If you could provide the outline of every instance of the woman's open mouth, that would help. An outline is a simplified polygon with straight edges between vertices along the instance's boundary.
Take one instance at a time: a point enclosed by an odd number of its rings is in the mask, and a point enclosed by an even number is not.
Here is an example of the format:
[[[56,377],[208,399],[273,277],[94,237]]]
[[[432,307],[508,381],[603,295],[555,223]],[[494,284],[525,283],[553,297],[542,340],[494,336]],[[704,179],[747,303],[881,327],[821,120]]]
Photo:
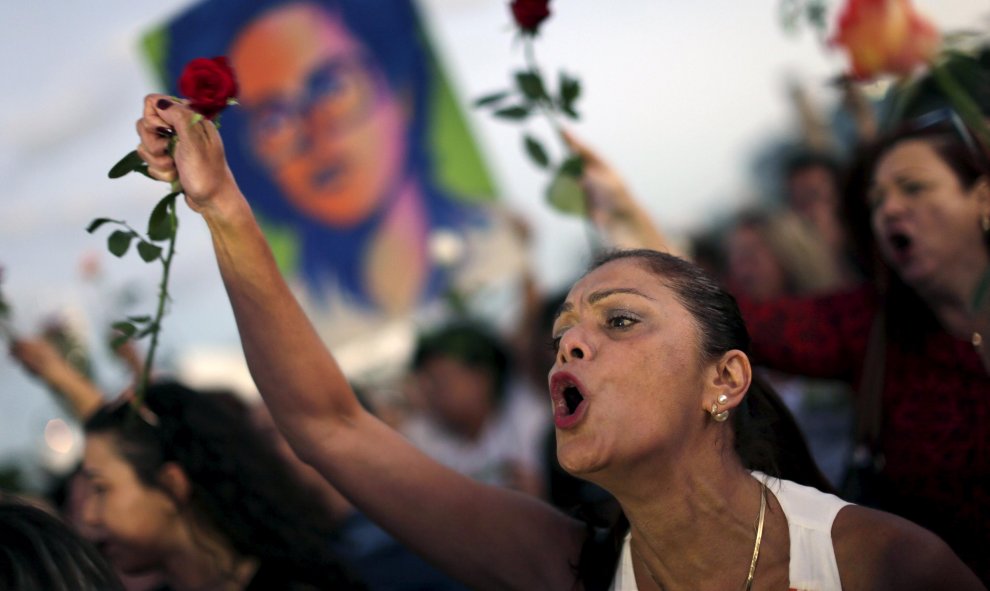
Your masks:
[[[898,231],[894,231],[887,234],[887,242],[895,262],[905,262],[907,258],[911,255],[913,240],[908,234]]]
[[[564,429],[574,426],[583,416],[588,405],[580,384],[574,376],[565,372],[559,372],[551,378],[551,385],[550,389],[553,406],[554,421],[557,428]]]
[[[568,386],[563,392],[565,404],[567,408],[568,414],[573,414],[577,407],[584,399],[577,388],[573,386]]]

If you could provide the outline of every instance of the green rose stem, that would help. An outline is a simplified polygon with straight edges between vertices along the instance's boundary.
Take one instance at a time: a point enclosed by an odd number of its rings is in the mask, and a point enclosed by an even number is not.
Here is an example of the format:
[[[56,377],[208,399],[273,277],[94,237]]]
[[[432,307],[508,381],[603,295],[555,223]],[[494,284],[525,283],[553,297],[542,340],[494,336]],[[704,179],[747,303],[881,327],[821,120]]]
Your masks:
[[[571,151],[563,137],[563,130],[559,122],[551,100],[546,96],[542,96],[536,101],[536,105],[565,147],[567,155],[564,159],[577,158],[578,155]],[[523,34],[523,43],[524,57],[529,72],[534,78],[542,80],[539,66],[536,59],[532,34]],[[598,242],[590,226],[585,226],[586,236],[592,251],[597,250]],[[582,189],[581,193],[584,204],[585,215],[590,215],[591,205],[588,193]]]
[[[117,347],[127,340],[151,336],[150,345],[135,385],[132,406],[140,410],[150,383],[164,315],[170,298],[168,288],[171,268],[176,251],[177,229],[178,225],[177,208],[178,197],[184,193],[178,180],[171,183],[171,192],[159,201],[149,218],[147,236],[143,236],[124,221],[108,218],[99,218],[90,223],[87,231],[92,233],[105,224],[110,223],[124,228],[113,233],[109,238],[108,247],[112,254],[119,257],[125,255],[133,239],[138,239],[138,252],[144,261],[150,263],[156,260],[162,262],[162,276],[159,286],[157,308],[153,317],[130,317],[125,321],[118,322],[113,325],[121,334],[113,339],[111,347]],[[136,151],[132,151],[114,166],[109,173],[109,178],[118,178],[132,172],[138,172],[150,177],[147,164],[138,156]],[[164,255],[161,247],[154,244],[168,240],[168,245]],[[168,149],[170,154],[174,152],[176,138],[172,137]]]
[[[169,208],[169,226],[171,230],[166,258],[162,259],[163,269],[162,278],[159,286],[158,305],[151,327],[151,340],[142,369],[140,380],[133,402],[134,406],[140,408],[143,403],[144,395],[149,385],[152,371],[154,358],[158,345],[162,320],[165,314],[166,303],[169,298],[168,287],[171,266],[175,253],[178,220],[175,206]],[[180,184],[176,180],[172,185],[173,193],[176,197],[182,193]]]
[[[536,61],[532,35],[523,34],[524,56],[530,73],[536,78],[541,79],[540,74],[540,69]],[[556,117],[555,113],[548,104],[548,100],[545,96],[540,98],[535,102],[549,123],[552,129],[557,133],[558,137],[562,137],[562,129]]]

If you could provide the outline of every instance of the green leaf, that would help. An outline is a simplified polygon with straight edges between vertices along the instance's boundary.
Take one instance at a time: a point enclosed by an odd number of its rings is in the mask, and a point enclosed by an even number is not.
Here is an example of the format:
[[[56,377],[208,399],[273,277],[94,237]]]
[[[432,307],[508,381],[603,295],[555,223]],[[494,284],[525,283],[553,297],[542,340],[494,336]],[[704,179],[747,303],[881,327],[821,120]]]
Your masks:
[[[141,159],[136,150],[126,155],[111,168],[108,174],[109,178],[119,178],[133,171],[139,170],[141,168],[146,168],[146,163]]]
[[[149,218],[147,234],[150,239],[156,241],[169,239],[175,234],[175,228],[172,223],[172,217],[169,212],[175,207],[175,200],[180,193],[174,192],[167,195],[159,201],[154,208]]]
[[[107,223],[111,223],[122,224],[122,221],[109,218],[97,218],[90,222],[89,226],[87,226],[86,230],[88,233],[92,233],[96,230],[103,225]]]
[[[493,112],[494,116],[501,118],[513,120],[521,120],[526,118],[530,113],[530,108],[525,106],[518,105],[516,106],[512,106],[499,109]]]
[[[132,239],[136,237],[135,232],[119,230],[112,233],[108,239],[108,250],[117,257],[122,257],[128,251]]]
[[[151,315],[144,315],[142,316],[131,316],[127,317],[128,321],[135,324],[143,324],[151,321]]]
[[[564,213],[586,216],[586,200],[584,191],[578,181],[572,176],[566,174],[562,171],[558,171],[546,192],[546,197],[551,206]]]
[[[529,100],[535,102],[549,99],[542,79],[538,72],[532,71],[522,71],[515,74],[516,84],[523,95]]]
[[[584,162],[580,155],[572,155],[564,160],[559,169],[559,172],[573,178],[578,179],[584,174]]]
[[[482,96],[474,101],[473,106],[477,108],[493,105],[500,102],[506,98],[511,94],[509,91],[500,91],[497,92]]]
[[[159,259],[162,250],[163,249],[151,243],[141,240],[137,246],[137,250],[141,258],[146,262],[152,262]]]
[[[561,71],[559,81],[559,94],[557,103],[562,112],[574,119],[579,117],[574,108],[575,103],[581,93],[581,86],[580,81],[567,75]]]
[[[526,134],[524,137],[524,143],[526,152],[532,161],[542,168],[546,168],[549,164],[549,158],[546,151],[541,143],[530,135]]]
[[[119,321],[112,324],[112,328],[127,337],[132,336],[137,330],[136,326],[130,322],[126,321]]]
[[[110,347],[113,349],[117,349],[125,343],[132,338],[132,335],[124,334],[119,334],[110,340]]]
[[[828,15],[826,3],[821,0],[811,0],[806,7],[806,13],[808,21],[814,29],[824,34],[828,28]]]

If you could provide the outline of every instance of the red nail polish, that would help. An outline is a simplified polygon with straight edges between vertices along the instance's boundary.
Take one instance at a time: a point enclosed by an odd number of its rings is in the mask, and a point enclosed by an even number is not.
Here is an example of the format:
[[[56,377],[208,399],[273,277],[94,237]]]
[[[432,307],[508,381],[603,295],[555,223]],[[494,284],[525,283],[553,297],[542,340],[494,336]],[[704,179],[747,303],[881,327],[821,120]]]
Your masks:
[[[171,137],[175,135],[175,132],[171,128],[159,126],[160,127],[156,127],[156,131],[159,136],[164,137]]]
[[[172,106],[174,103],[168,99],[164,98],[157,100],[156,107],[161,110],[165,110]]]

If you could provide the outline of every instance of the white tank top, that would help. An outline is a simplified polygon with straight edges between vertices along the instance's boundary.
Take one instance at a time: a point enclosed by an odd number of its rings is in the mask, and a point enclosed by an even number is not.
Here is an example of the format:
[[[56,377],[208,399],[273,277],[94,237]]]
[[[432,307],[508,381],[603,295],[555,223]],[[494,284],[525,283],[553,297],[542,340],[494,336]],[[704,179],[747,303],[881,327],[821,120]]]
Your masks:
[[[849,503],[835,496],[790,481],[776,479],[754,470],[753,477],[765,483],[778,500],[788,524],[790,542],[789,589],[799,591],[842,591],[831,536],[832,525],[838,512]],[[626,536],[611,588],[612,591],[638,591],[634,575],[630,545],[631,533]]]

